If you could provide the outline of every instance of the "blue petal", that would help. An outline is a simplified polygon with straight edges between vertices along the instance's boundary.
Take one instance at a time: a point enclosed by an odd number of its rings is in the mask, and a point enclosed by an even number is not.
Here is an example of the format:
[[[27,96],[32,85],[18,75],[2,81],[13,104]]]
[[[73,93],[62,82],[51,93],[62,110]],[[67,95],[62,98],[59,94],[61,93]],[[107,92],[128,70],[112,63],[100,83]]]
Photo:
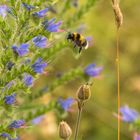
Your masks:
[[[47,28],[48,31],[53,32],[58,32],[59,28],[59,27],[62,23],[62,21],[60,21],[54,24],[49,24],[49,26]]]
[[[31,75],[27,74],[25,74],[24,77],[24,82],[26,86],[28,86],[32,85],[33,81],[33,77]]]
[[[14,93],[11,95],[5,96],[4,100],[5,104],[10,105],[12,105],[15,101],[16,94]]]
[[[35,16],[40,17],[40,18],[45,16],[49,9],[50,8],[46,8],[42,10],[33,14]]]
[[[86,75],[87,74],[89,76],[94,77],[99,75],[103,69],[102,67],[94,67],[97,65],[93,64],[91,64],[87,66],[84,71]]]
[[[12,46],[12,48],[14,52],[15,53],[19,55],[19,56],[23,56],[29,52],[29,48],[28,50],[29,44],[22,44],[18,47],[16,46]]]
[[[9,128],[19,128],[25,124],[25,121],[23,120],[16,120],[12,122],[9,126]]]
[[[0,134],[0,137],[6,138],[10,138],[10,135],[8,133],[4,132]]]
[[[139,114],[136,110],[132,109],[131,109],[127,106],[123,106],[125,107],[121,107],[120,110],[120,111],[122,115],[122,120],[125,122],[130,122],[128,123],[133,122],[135,121],[135,120],[139,118]]]
[[[93,63],[93,64],[88,65],[85,70],[91,69],[95,67],[97,65]]]
[[[47,65],[48,64],[44,62],[43,63],[42,58],[38,58],[32,66],[32,67],[34,71],[34,72],[39,73],[43,73],[44,70]]]
[[[40,123],[44,117],[44,115],[40,115],[42,116],[37,117],[32,120],[32,123],[35,124],[35,125]]]
[[[33,40],[34,45],[41,48],[45,48],[47,43],[47,38],[42,36],[36,36],[38,37],[34,37]]]
[[[47,20],[44,22],[43,23],[45,30],[49,31],[50,32],[58,32],[59,30],[59,28],[62,23],[62,21],[60,21],[56,23],[55,22],[55,18],[52,19],[48,21]]]
[[[58,102],[65,111],[67,111],[74,102],[74,99],[72,98],[68,98],[65,100],[64,100],[60,98],[59,97]]]
[[[34,6],[30,5],[27,4],[23,2],[22,4],[26,9],[27,10],[29,11],[35,8]]]
[[[18,47],[16,46],[12,46],[12,48],[15,54],[16,52],[17,54]]]
[[[48,21],[48,25],[54,24],[56,19],[57,18],[53,18]]]

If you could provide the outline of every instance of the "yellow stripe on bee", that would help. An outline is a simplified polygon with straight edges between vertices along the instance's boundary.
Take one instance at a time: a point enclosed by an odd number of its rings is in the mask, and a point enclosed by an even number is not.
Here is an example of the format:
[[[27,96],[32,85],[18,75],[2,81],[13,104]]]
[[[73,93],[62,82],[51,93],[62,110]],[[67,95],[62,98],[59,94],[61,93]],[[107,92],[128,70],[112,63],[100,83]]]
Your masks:
[[[76,40],[77,35],[78,34],[74,32],[73,34],[74,36],[74,40]]]
[[[80,39],[79,39],[81,43],[85,42],[85,40],[84,36],[80,35]]]

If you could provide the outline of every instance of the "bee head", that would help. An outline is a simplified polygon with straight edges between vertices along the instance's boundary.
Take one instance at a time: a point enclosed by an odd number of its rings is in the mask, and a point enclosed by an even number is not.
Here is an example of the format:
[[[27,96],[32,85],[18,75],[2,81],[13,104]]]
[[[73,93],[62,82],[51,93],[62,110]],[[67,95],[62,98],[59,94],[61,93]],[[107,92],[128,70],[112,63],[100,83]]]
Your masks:
[[[71,39],[73,36],[74,35],[70,32],[68,32],[67,36],[67,40]]]

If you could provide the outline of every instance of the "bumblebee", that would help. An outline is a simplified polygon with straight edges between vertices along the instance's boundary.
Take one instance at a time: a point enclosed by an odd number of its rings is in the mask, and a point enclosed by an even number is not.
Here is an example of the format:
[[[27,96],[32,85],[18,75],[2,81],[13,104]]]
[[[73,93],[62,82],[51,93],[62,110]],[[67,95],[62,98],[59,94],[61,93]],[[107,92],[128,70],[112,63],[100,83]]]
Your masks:
[[[79,47],[79,54],[81,52],[83,48],[87,49],[88,47],[88,41],[84,38],[85,37],[80,34],[75,32],[73,33],[69,32],[67,36],[67,40],[72,41],[74,44],[74,48]]]

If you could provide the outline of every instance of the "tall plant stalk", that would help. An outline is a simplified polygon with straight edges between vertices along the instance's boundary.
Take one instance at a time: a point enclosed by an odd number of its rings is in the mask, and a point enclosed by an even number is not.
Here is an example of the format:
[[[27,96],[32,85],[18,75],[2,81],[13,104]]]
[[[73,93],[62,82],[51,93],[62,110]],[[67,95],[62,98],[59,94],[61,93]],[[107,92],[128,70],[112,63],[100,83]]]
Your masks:
[[[77,121],[76,124],[75,133],[74,140],[77,140],[79,129],[80,123],[82,112],[82,108],[79,108],[78,111]]]
[[[116,47],[117,55],[116,53],[117,57],[116,55],[117,69],[117,92],[118,96],[117,94],[118,98],[117,101],[118,99],[118,116],[120,116],[120,97],[121,99],[120,94],[120,64],[119,49],[119,29],[117,29],[116,45]],[[120,126],[121,128],[120,123],[120,117],[118,117],[118,140],[120,140]]]
[[[118,112],[118,116],[120,116],[120,103],[121,105],[120,100],[121,100],[120,93],[120,62],[119,47],[119,30],[123,22],[123,17],[119,4],[120,0],[112,0],[112,6],[114,11],[116,23],[117,28],[116,39],[116,61],[117,65],[116,63],[117,67],[117,100],[118,106],[117,104]],[[118,117],[118,140],[120,140],[120,117]]]

